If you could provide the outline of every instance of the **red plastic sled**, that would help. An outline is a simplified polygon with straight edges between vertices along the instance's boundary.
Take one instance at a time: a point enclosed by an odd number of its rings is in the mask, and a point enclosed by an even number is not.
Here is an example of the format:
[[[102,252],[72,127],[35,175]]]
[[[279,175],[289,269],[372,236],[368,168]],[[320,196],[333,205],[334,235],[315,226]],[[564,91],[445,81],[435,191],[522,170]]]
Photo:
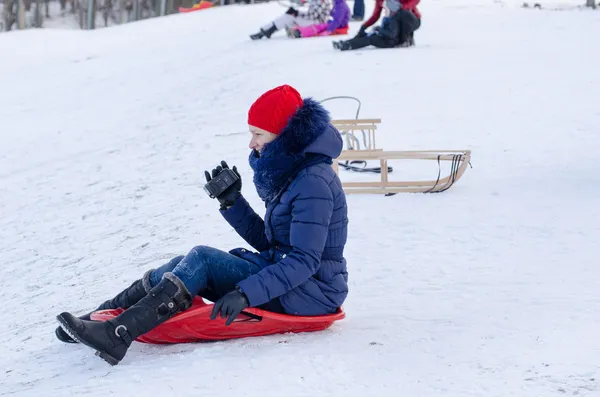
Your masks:
[[[331,35],[344,35],[348,34],[349,28],[349,26],[347,25],[344,27],[338,28],[333,31]]]
[[[197,11],[209,8],[213,6],[213,5],[211,1],[201,1],[201,2],[189,8],[181,7],[179,7],[179,12],[180,12],[184,13]]]
[[[249,308],[240,314],[231,325],[225,326],[225,320],[219,316],[214,321],[209,318],[214,304],[206,304],[201,297],[196,297],[191,308],[176,315],[154,329],[136,339],[139,342],[154,344],[166,344],[214,341],[248,337],[260,336],[290,332],[294,333],[319,331],[329,328],[334,322],[345,318],[345,313],[341,307],[336,313],[322,316],[297,316],[275,313],[255,308]],[[97,311],[91,314],[91,319],[97,321],[106,321],[122,313],[124,309],[110,309]]]

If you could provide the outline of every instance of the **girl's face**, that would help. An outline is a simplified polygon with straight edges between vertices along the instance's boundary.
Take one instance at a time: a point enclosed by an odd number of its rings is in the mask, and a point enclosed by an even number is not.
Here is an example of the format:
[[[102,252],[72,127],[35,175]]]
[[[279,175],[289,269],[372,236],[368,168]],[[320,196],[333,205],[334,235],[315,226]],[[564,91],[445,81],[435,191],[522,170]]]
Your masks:
[[[249,148],[257,151],[261,152],[264,146],[268,143],[272,141],[277,138],[277,135],[256,127],[249,125],[249,130],[252,136],[249,146]]]

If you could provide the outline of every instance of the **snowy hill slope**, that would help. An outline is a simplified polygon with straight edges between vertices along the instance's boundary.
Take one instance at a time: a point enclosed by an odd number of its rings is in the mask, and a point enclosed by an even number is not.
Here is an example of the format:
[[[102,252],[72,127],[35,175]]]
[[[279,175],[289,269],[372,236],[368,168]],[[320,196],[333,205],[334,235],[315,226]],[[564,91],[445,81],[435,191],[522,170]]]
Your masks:
[[[93,32],[52,30],[13,32],[0,36],[0,53],[12,55],[0,65],[0,270],[0,301],[4,304],[0,332],[0,395],[41,396],[130,394],[231,396],[363,395],[452,396],[594,396],[600,394],[597,335],[600,330],[600,280],[596,257],[600,252],[598,149],[600,62],[596,43],[583,38],[600,34],[598,12],[533,12],[487,2],[462,0],[448,7],[441,1],[423,4],[424,21],[414,49],[336,53],[327,38],[290,41],[280,35],[268,41],[251,42],[247,35],[284,9],[275,4],[236,6],[156,19]],[[203,171],[224,159],[241,169],[245,193],[258,212],[262,206],[253,189],[247,158],[246,111],[258,94],[281,83],[293,84],[306,96],[353,95],[362,101],[361,117],[382,117],[379,142],[386,149],[473,149],[473,166],[450,191],[437,195],[349,196],[350,235],[347,247],[351,290],[345,307],[347,318],[322,333],[275,336],[211,344],[156,346],[135,344],[119,367],[110,367],[82,346],[66,346],[54,339],[55,315],[65,310],[81,314],[110,297],[146,271],[200,244],[226,249],[246,245],[217,214],[218,205],[202,192]],[[353,104],[333,101],[327,104],[334,117],[352,117]]]

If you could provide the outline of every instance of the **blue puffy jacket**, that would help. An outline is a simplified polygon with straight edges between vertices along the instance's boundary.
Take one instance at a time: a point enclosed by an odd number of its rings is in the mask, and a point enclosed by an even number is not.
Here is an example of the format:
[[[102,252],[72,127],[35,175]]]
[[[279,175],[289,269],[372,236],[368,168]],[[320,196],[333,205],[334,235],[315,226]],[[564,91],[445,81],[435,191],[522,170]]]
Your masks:
[[[329,122],[329,115],[320,104],[310,99],[305,99],[303,105],[292,118],[278,138],[265,146],[259,158],[250,157],[251,166],[254,170],[254,182],[259,194],[266,204],[266,213],[264,221],[241,196],[231,208],[221,211],[223,216],[244,240],[259,252],[238,248],[229,252],[262,267],[260,271],[237,284],[247,296],[251,307],[255,307],[278,298],[286,313],[297,315],[320,315],[335,312],[343,303],[348,293],[346,261],[343,254],[347,238],[347,208],[345,196],[340,180],[331,167],[332,159],[338,157],[342,150],[343,144],[340,134]]]

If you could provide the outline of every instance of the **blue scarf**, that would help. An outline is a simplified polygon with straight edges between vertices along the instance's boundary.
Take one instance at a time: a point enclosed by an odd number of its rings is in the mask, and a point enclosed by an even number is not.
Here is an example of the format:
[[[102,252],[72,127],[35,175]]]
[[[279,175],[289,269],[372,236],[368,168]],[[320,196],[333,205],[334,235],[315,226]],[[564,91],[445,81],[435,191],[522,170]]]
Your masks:
[[[332,159],[324,155],[311,153],[295,155],[291,154],[283,154],[279,156],[271,156],[267,157],[263,155],[257,158],[253,151],[249,157],[249,162],[251,167],[254,171],[253,181],[259,196],[265,203],[268,203],[277,197],[293,180],[298,173],[303,169],[309,166],[323,162],[332,164]]]

